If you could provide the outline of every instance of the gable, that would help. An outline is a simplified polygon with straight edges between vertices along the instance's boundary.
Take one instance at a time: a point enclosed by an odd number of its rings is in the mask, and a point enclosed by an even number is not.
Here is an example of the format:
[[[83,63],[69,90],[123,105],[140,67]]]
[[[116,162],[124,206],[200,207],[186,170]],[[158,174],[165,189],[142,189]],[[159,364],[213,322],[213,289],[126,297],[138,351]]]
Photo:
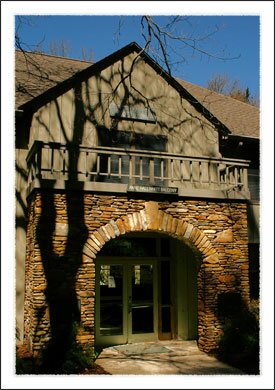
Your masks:
[[[50,97],[51,90],[56,86],[68,81],[71,76],[75,81],[82,70],[92,67],[90,62],[39,53],[16,51],[15,55],[16,97],[16,105],[20,110],[33,111],[45,103]],[[241,102],[228,96],[214,92],[202,87],[183,80],[177,79],[177,83],[183,87],[185,92],[189,93],[189,99],[200,103],[202,109],[209,112],[208,117],[214,119],[219,119],[215,123],[223,123],[228,130],[234,135],[255,138],[259,138],[259,109],[246,103]],[[100,62],[108,63],[110,56],[114,62],[114,58],[125,55],[125,48],[109,56]],[[161,69],[150,57],[146,56],[147,60],[160,71]],[[166,78],[172,82],[172,78],[163,71],[162,73]],[[44,93],[44,103],[42,99],[37,97]],[[134,46],[138,48],[138,45],[131,44],[127,46],[129,53],[129,46]]]
[[[143,57],[137,57],[137,52],[131,52],[101,69],[99,72],[91,73],[91,68],[86,74],[86,78],[76,79],[69,90],[51,99],[36,111],[32,122],[30,144],[36,139],[48,142],[52,141],[61,143],[76,142],[88,146],[98,145],[99,132],[101,128],[112,130],[150,135],[167,138],[167,152],[198,156],[206,156],[219,157],[218,146],[218,134],[216,126],[185,97],[160,73]],[[131,67],[134,61],[135,66]]]
[[[57,96],[67,91],[74,86],[75,83],[83,81],[89,77],[98,73],[118,60],[123,58],[131,53],[134,53],[144,60],[148,64],[163,78],[191,103],[199,111],[212,122],[221,130],[226,133],[230,132],[229,129],[212,114],[178,82],[166,72],[153,60],[134,42],[128,45],[98,62],[84,69],[73,75],[73,76],[54,86],[35,98],[19,106],[19,110],[29,111],[29,110],[33,111]]]

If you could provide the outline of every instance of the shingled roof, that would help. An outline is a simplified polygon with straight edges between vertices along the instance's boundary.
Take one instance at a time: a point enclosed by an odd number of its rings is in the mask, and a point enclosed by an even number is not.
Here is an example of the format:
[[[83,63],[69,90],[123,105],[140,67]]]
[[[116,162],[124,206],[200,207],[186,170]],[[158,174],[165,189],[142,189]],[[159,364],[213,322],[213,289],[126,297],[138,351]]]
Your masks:
[[[179,79],[177,80],[180,84],[216,117],[235,135],[240,136],[244,136],[254,138],[259,138],[259,109],[256,107],[225,95],[224,95]]]
[[[55,56],[39,53],[29,52],[25,52],[17,50],[15,54],[15,104],[17,108],[27,102],[72,76],[76,73],[92,65],[91,62],[63,57]]]
[[[15,87],[16,95],[15,99],[16,107],[23,105],[44,92],[92,65],[92,62],[38,53],[16,51],[15,56]],[[239,101],[230,97],[211,91],[207,89],[180,79],[176,79],[188,93],[196,99],[222,123],[232,132],[232,135],[254,138],[259,138],[259,108]]]

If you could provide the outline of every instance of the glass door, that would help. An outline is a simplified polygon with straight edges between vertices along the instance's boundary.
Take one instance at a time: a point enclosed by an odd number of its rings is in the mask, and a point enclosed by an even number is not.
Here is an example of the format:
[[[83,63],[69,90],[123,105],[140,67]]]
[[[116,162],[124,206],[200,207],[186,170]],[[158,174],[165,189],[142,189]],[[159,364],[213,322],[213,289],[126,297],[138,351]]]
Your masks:
[[[123,334],[123,269],[122,265],[102,265],[100,273],[101,278],[100,283],[100,293],[101,297],[100,314],[100,326],[101,334],[110,335]]]
[[[122,344],[127,342],[127,321],[125,312],[127,284],[126,276],[127,272],[126,266],[121,264],[112,264],[109,262],[104,262],[97,264],[96,271],[96,334],[96,344],[101,345],[109,345]]]
[[[128,281],[129,285],[128,308],[129,316],[128,320],[129,324],[128,342],[131,342],[144,340],[156,340],[158,336],[157,333],[157,291],[156,268],[155,262],[151,261],[152,262],[135,263],[130,265],[128,269],[129,271],[129,277]]]
[[[99,261],[96,268],[96,345],[112,345],[138,341],[149,341],[157,340],[158,336],[158,317],[157,282],[156,265],[155,261],[138,260],[136,261],[131,259],[121,264],[114,264],[113,260],[107,261]]]

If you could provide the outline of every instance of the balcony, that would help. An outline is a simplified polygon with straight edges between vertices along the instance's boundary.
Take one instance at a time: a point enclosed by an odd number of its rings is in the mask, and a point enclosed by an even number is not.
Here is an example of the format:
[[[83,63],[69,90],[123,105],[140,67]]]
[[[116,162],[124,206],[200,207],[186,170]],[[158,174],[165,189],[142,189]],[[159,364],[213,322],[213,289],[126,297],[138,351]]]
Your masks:
[[[47,143],[35,140],[27,156],[28,176],[28,194],[35,188],[78,189],[90,191],[120,193],[126,193],[127,191],[150,192],[155,189],[171,189],[171,193],[175,193],[179,196],[211,198],[250,199],[248,184],[248,171],[249,161],[233,159],[224,159],[200,157],[193,157],[161,152],[108,147],[86,147],[79,145],[68,145],[52,142]]]

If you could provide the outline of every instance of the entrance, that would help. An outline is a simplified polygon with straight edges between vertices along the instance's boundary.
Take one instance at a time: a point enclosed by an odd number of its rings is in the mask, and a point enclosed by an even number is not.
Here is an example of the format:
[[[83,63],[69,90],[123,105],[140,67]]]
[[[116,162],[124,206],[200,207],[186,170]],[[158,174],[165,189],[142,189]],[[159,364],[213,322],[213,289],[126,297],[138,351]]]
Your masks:
[[[172,337],[171,326],[172,317],[171,312],[172,304],[171,300],[170,281],[169,239],[165,238],[142,237],[128,237],[111,241],[106,244],[96,262],[96,344],[104,346],[129,343],[141,341],[155,341],[163,338],[168,339]]]
[[[99,296],[97,332],[98,336],[97,338],[100,343],[109,345],[133,342],[141,340],[157,340],[157,302],[156,279],[156,267],[153,261],[127,260],[125,264],[119,264],[114,261],[101,260],[97,268],[97,275],[99,280],[99,284],[98,288]]]

